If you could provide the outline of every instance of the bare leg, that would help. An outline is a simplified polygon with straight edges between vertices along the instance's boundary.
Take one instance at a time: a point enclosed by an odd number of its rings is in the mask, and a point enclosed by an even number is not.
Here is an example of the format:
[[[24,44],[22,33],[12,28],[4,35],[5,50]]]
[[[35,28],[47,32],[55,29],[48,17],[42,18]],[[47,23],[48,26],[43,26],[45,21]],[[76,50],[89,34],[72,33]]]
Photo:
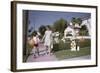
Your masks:
[[[39,52],[39,48],[37,46],[37,50],[38,56],[40,56]]]
[[[48,52],[50,55],[50,47],[48,45]]]
[[[48,46],[46,46],[46,53],[49,54],[48,50]]]
[[[35,55],[34,56],[35,59],[36,57],[36,48],[34,47],[31,52],[31,54]]]
[[[51,46],[48,46],[48,51],[51,56]]]

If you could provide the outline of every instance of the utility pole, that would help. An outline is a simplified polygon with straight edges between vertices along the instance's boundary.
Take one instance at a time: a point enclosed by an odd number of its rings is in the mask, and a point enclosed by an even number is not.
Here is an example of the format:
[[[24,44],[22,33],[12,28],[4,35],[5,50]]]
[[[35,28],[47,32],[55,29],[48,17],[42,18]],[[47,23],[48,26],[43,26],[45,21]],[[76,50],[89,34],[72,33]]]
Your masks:
[[[29,11],[28,10],[24,10],[23,13],[23,56],[27,56],[28,52],[27,47],[27,37],[28,27],[28,23]]]

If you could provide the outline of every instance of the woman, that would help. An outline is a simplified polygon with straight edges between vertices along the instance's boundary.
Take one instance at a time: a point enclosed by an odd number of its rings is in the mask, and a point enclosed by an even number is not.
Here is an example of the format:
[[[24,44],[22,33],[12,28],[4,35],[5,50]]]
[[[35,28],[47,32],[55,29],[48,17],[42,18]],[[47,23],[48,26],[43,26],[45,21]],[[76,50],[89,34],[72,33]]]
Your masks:
[[[52,32],[49,25],[48,27],[47,25],[46,30],[44,35],[43,38],[45,47],[46,45],[46,50],[47,54],[51,54],[51,51],[53,47],[53,41]]]

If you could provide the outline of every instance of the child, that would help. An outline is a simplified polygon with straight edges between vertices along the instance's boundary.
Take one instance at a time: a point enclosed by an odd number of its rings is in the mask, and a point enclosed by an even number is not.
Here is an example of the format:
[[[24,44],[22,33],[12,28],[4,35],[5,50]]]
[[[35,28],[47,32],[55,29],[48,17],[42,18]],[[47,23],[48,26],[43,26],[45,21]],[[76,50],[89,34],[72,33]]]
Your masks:
[[[34,54],[34,58],[36,58],[38,54],[39,57],[39,47],[38,49],[39,40],[36,30],[35,32],[34,30],[32,39],[34,42],[34,46],[32,50],[33,54]]]
[[[51,50],[53,47],[53,41],[52,32],[49,25],[48,27],[47,25],[45,33],[43,37],[44,41],[44,45],[46,46],[46,50],[47,54],[51,54]]]

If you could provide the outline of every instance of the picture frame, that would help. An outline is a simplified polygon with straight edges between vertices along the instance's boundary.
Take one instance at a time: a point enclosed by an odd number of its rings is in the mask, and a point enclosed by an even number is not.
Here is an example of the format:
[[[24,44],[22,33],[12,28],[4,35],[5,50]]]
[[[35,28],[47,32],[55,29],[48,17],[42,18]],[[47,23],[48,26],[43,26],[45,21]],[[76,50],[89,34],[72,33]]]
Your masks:
[[[98,34],[97,27],[98,27],[97,24],[98,20],[97,17],[98,15],[97,10],[98,10],[97,6],[83,5],[65,4],[55,3],[51,3],[35,2],[17,1],[12,1],[11,4],[11,71],[15,72],[26,71],[31,71],[44,70],[61,69],[77,68],[88,67],[96,67],[98,65],[97,52],[98,51],[97,46],[97,39],[98,41],[97,32]],[[27,41],[28,35],[30,31],[28,29],[30,23],[35,24],[32,29],[39,29],[39,22],[47,22],[51,24],[49,18],[51,15],[52,20],[59,18],[60,18],[59,15],[63,17],[63,18],[67,18],[63,15],[66,15],[70,19],[68,19],[71,23],[70,17],[77,16],[75,17],[83,17],[85,20],[85,16],[88,20],[89,17],[91,19],[90,24],[91,22],[89,29],[88,28],[88,33],[90,33],[90,37],[89,41],[90,40],[88,47],[89,45],[89,51],[86,56],[90,58],[86,59],[82,57],[83,59],[80,58],[81,56],[81,49],[77,52],[72,50],[72,52],[71,51],[67,52],[66,56],[64,58],[59,56],[63,56],[65,55],[61,55],[55,52],[54,53],[57,57],[58,55],[59,61],[58,59],[55,61],[46,61],[42,62],[41,60],[34,62],[25,62],[27,61],[27,57],[29,57],[29,54],[26,52],[30,50],[27,50]],[[77,54],[73,54],[74,53],[79,53],[78,55],[79,55],[77,59],[75,58],[77,60],[72,59],[67,59],[67,57],[73,57]],[[39,21],[43,19],[45,20],[43,21]],[[80,45],[83,45],[83,43],[78,46],[81,47]],[[72,54],[72,55],[68,56],[68,55],[72,53]],[[73,45],[72,39],[71,42]],[[80,28],[78,29],[80,29],[79,31],[82,29]],[[64,34],[64,30],[62,33]],[[61,51],[65,50],[63,49],[64,50],[59,50]],[[50,15],[50,16],[47,15],[51,14]],[[67,15],[68,13],[69,17]],[[80,19],[84,20],[82,18]],[[75,43],[76,45],[78,44],[76,43]],[[87,52],[86,50],[85,53]],[[42,25],[41,23],[40,25]],[[77,29],[76,27],[75,29]],[[89,31],[90,29],[90,32]],[[89,37],[89,34],[88,35]],[[85,37],[84,38],[85,40]]]

